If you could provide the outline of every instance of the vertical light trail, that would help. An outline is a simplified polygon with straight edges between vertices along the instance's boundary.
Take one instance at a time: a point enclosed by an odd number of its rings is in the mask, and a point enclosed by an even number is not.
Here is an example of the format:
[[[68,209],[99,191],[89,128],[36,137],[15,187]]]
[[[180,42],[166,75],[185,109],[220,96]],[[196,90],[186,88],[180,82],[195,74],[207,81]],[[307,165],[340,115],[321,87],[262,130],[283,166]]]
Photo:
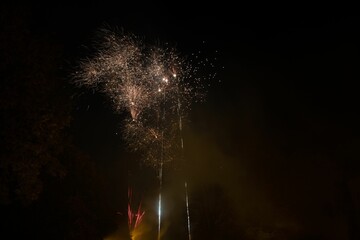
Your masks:
[[[162,202],[162,178],[163,166],[163,162],[160,163],[159,176],[159,188],[158,205],[158,240],[160,240],[161,236],[161,216],[162,208],[161,210]]]
[[[164,134],[165,114],[165,90],[164,88],[163,95],[163,109],[160,110],[162,110],[161,129],[162,127],[161,136],[161,153],[160,160],[159,179],[159,190],[158,209],[158,240],[162,239],[161,238],[161,223],[162,217],[161,219],[162,213],[162,189],[163,173],[164,153]]]
[[[185,191],[185,200],[186,206],[187,222],[188,236],[188,240],[191,240],[191,226],[190,217],[189,202],[188,191],[187,182],[185,179],[185,185],[184,183]],[[184,150],[184,143],[182,133],[182,126],[181,107],[181,103],[179,97],[178,99],[178,107],[179,123],[180,138],[181,144],[181,157],[183,160]]]
[[[185,187],[186,203],[187,218],[188,234],[188,239],[191,240],[191,230],[190,219],[189,204],[188,191],[187,187],[187,183],[185,180]]]

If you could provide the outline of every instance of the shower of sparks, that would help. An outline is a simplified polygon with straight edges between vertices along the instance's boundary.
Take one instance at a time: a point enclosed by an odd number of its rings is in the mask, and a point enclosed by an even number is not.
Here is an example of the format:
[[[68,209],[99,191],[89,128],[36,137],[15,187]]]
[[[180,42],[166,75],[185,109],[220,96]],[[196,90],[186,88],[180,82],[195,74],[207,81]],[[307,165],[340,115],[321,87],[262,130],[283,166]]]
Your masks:
[[[174,157],[174,148],[173,143],[176,138],[176,125],[177,113],[176,108],[178,99],[181,99],[182,105],[180,114],[184,116],[192,101],[202,101],[205,94],[205,85],[202,80],[214,76],[198,77],[201,65],[208,63],[210,67],[214,67],[208,60],[196,62],[197,55],[187,58],[180,55],[174,48],[155,45],[148,45],[132,34],[120,34],[107,30],[102,30],[102,39],[99,43],[93,56],[82,61],[74,79],[76,84],[102,92],[110,99],[113,107],[116,112],[126,111],[129,115],[129,119],[124,123],[123,133],[131,150],[143,152],[144,156],[144,162],[155,167],[159,166],[159,146],[163,143],[164,163],[171,161]],[[162,115],[166,108],[166,121],[161,120]],[[160,132],[166,132],[165,140]],[[166,98],[163,97],[166,91]]]

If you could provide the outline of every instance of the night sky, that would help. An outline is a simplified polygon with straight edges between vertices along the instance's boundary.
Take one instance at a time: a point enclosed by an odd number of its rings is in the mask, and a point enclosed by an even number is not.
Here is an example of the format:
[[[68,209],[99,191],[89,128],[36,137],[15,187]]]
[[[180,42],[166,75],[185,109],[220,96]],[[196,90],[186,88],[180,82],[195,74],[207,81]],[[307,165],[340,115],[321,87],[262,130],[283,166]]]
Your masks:
[[[158,189],[157,170],[141,163],[141,155],[128,149],[121,133],[122,123],[127,114],[114,112],[108,99],[98,92],[76,86],[71,80],[81,60],[92,55],[98,31],[104,28],[132,33],[150,42],[168,43],[187,56],[196,53],[200,58],[213,60],[214,68],[205,67],[199,71],[205,75],[216,73],[215,78],[206,81],[207,89],[206,101],[193,104],[184,129],[184,162],[173,160],[164,170],[163,187],[163,239],[187,239],[184,181],[188,181],[192,235],[192,239],[294,239],[360,239],[360,138],[358,125],[360,120],[357,82],[359,78],[359,17],[351,6],[328,5],[310,6],[260,6],[238,3],[238,5],[181,3],[154,4],[88,1],[88,3],[0,4],[0,72],[1,80],[0,97],[1,118],[0,185],[1,233],[15,239],[130,239],[127,224],[128,186],[133,189],[135,201],[141,202],[145,213],[142,228],[142,239],[156,239],[157,229],[156,205]]]

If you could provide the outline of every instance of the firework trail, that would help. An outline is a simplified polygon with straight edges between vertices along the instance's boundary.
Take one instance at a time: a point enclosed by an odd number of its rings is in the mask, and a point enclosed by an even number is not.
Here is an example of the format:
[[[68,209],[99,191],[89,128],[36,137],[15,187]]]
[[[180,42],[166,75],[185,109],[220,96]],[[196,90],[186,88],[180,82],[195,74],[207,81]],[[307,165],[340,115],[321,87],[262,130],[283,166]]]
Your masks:
[[[188,190],[187,185],[187,181],[185,181],[184,187],[185,185],[185,190],[186,206],[187,219],[188,235],[188,239],[191,240],[191,225],[190,218],[189,203]]]
[[[162,177],[163,167],[163,163],[159,163],[161,164],[159,170],[159,189],[158,206],[158,240],[162,239],[161,238],[161,221],[162,203]]]
[[[178,127],[179,127],[180,139],[180,143],[181,155],[180,153],[181,160],[184,160],[184,143],[182,131],[182,121],[181,106],[181,102],[179,98],[178,101],[178,108],[177,108],[179,119],[179,123]],[[191,240],[191,226],[190,217],[189,202],[188,189],[187,185],[187,181],[185,180],[184,186],[185,188],[185,202],[186,208],[187,222],[188,236],[188,240]]]
[[[161,225],[161,195],[163,180],[163,170],[164,164],[174,159],[180,147],[183,152],[183,139],[181,135],[181,146],[174,144],[182,133],[182,118],[189,109],[193,100],[201,101],[205,95],[203,91],[205,89],[202,81],[205,77],[197,77],[199,65],[194,64],[184,57],[180,56],[174,48],[144,44],[139,38],[131,34],[117,34],[108,30],[101,30],[102,39],[99,43],[93,56],[82,61],[79,68],[74,77],[74,82],[79,85],[96,90],[106,95],[110,100],[115,112],[127,112],[129,116],[124,122],[123,135],[130,149],[142,153],[144,163],[158,169],[159,185],[158,216],[158,239],[160,239]],[[187,183],[185,182],[189,237],[190,240],[190,220],[188,206]],[[177,126],[179,123],[180,131]],[[215,77],[210,75],[207,77]]]
[[[161,152],[160,160],[159,173],[159,188],[158,207],[158,240],[162,239],[161,238],[161,222],[162,204],[162,191],[163,173],[164,154],[164,129],[162,129],[162,133]],[[165,116],[165,108],[163,108],[162,120],[161,123],[164,124]],[[165,90],[163,90],[163,103],[165,103]]]

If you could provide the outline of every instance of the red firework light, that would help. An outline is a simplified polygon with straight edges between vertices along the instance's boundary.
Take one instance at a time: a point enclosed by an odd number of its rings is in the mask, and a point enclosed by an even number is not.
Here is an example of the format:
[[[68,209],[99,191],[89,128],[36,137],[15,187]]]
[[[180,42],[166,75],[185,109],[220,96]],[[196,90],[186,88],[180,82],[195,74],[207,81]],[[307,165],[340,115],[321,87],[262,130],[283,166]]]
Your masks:
[[[136,211],[134,213],[132,206],[132,191],[129,187],[128,192],[128,200],[129,198],[128,207],[128,223],[130,232],[132,232],[138,227],[142,220],[145,213],[146,212],[141,209],[141,201],[139,204]]]

